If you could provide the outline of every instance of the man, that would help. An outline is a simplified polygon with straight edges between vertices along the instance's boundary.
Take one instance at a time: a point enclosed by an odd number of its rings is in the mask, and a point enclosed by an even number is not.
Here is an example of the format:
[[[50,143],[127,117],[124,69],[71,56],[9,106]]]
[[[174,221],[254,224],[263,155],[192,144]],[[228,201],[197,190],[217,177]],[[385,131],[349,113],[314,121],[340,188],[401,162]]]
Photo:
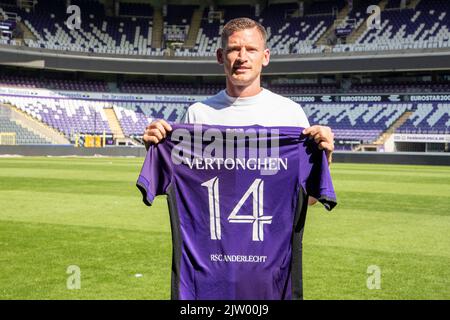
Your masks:
[[[156,195],[166,194],[171,218],[173,247],[171,299],[302,299],[302,237],[307,205],[320,200],[329,211],[337,204],[327,164],[331,162],[333,147],[333,135],[328,127],[310,126],[306,116],[299,104],[260,87],[261,69],[269,63],[270,53],[266,46],[266,33],[262,26],[251,19],[239,18],[226,23],[222,36],[222,48],[217,50],[217,61],[224,66],[226,78],[226,89],[205,101],[196,103],[189,107],[182,121],[187,124],[177,124],[172,127],[164,120],[153,121],[145,130],[144,139],[148,152],[137,182],[145,204],[150,205]],[[189,136],[180,138],[182,142],[199,143],[202,151],[210,146],[196,140],[189,135],[192,124],[202,124],[202,132],[223,126],[238,127],[250,126],[255,132],[262,127],[285,127],[278,136],[280,159],[285,159],[286,167],[271,176],[252,171],[244,172],[224,167],[216,169],[210,161],[210,170],[204,170],[203,166],[173,164],[173,152],[178,146],[180,132],[187,132]],[[300,128],[306,128],[304,134],[312,136],[321,149],[326,149],[328,157],[317,150],[317,146],[302,135]],[[161,145],[149,147],[164,139],[172,131],[171,138]],[[184,159],[189,164],[191,153],[182,151]],[[214,153],[227,140],[219,138]],[[271,225],[271,232],[264,233],[264,225]],[[260,139],[265,142],[269,140],[265,133]],[[250,152],[250,145],[244,151]],[[205,160],[213,160],[207,156]]]
[[[249,18],[238,18],[230,21],[225,25],[221,37],[221,45],[216,54],[218,63],[223,65],[226,78],[226,90],[223,90],[216,95],[202,102],[195,103],[189,107],[182,121],[186,123],[197,123],[213,125],[251,125],[255,124],[265,126],[294,126],[306,128],[303,133],[312,137],[318,144],[320,149],[326,150],[328,163],[331,164],[334,147],[334,135],[329,127],[316,125],[310,126],[305,114],[300,105],[286,98],[262,88],[260,83],[262,68],[269,64],[270,52],[266,45],[267,34],[263,26]],[[171,126],[164,120],[155,120],[145,130],[143,138],[147,150],[152,143],[157,144],[166,137],[168,131],[172,130]]]

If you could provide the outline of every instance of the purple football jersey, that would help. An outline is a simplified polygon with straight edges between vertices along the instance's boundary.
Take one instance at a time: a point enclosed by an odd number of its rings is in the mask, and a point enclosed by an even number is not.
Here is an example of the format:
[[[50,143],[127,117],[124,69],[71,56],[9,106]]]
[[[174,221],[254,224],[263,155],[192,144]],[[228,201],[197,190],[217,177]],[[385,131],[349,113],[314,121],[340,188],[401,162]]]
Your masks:
[[[173,248],[172,283],[172,299],[258,300],[263,299],[302,299],[302,238],[308,203],[308,196],[316,197],[329,211],[336,205],[336,198],[324,151],[319,150],[315,141],[303,135],[301,127],[263,127],[259,126],[233,127],[184,124],[172,124],[173,130],[164,141],[149,148],[137,182],[145,204],[150,205],[156,195],[167,194],[171,223]]]

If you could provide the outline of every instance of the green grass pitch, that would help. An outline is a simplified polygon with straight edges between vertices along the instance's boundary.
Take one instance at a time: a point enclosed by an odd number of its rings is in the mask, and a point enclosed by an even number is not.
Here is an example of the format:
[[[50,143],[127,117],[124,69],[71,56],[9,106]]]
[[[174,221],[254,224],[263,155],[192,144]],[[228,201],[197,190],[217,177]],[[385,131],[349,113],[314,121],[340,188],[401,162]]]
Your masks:
[[[171,239],[168,213],[165,198],[159,196],[152,208],[145,207],[135,183],[143,159],[139,158],[0,158],[0,299],[170,299]],[[339,204],[330,214],[318,204],[309,209],[303,243],[304,291],[305,299],[450,299],[450,167],[344,164],[335,163],[331,169]],[[67,290],[68,268],[73,264],[81,269],[81,290]],[[380,289],[368,289],[367,282],[369,277],[368,268],[371,264],[379,267],[381,280]]]

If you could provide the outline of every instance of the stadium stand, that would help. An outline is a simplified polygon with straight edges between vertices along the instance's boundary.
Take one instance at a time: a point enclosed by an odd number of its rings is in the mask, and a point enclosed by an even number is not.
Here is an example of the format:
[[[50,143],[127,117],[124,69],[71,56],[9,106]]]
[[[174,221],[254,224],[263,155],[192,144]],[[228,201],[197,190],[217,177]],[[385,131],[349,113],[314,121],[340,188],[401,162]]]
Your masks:
[[[382,103],[364,104],[347,104],[343,103],[337,104],[306,104],[304,108],[307,115],[311,123],[325,125],[332,127],[335,134],[336,139],[360,140],[364,143],[372,143],[406,111],[412,109],[413,105],[404,103],[399,104],[395,103],[389,104]]]
[[[142,3],[133,3],[119,2],[119,14],[120,16],[141,17],[152,17],[153,15],[153,8],[150,4]]]
[[[379,138],[381,134],[394,124],[406,111],[415,111],[410,119],[395,132],[402,133],[450,133],[450,104],[381,103],[324,103],[320,104],[312,103],[304,103],[303,107],[311,123],[332,126],[337,140],[351,140],[363,143],[372,143]],[[142,128],[154,118],[162,118],[172,121],[179,121],[189,103],[137,103],[118,103],[114,108],[124,131],[128,135],[141,136]]]
[[[42,122],[51,127],[64,134],[68,139],[72,139],[74,134],[80,133],[91,134],[113,134],[104,111],[113,108],[124,134],[128,137],[141,135],[143,128],[155,118],[162,118],[171,121],[180,121],[189,103],[185,102],[157,102],[147,101],[141,102],[94,100],[63,98],[26,97],[5,95],[0,95],[0,102],[10,104],[34,118],[36,120]]]
[[[14,133],[14,144],[20,145],[27,144],[49,144],[50,142],[42,138],[35,134],[31,131],[17,123],[12,120],[6,118],[0,117],[0,133]]]
[[[113,17],[105,14],[104,5],[98,1],[76,0],[70,2],[83,8],[81,29],[70,30],[65,24],[66,14],[65,1],[39,0],[33,9],[15,7],[15,2],[9,3],[7,10],[14,12],[31,31],[36,39],[25,39],[25,44],[31,47],[105,54],[163,56],[170,42],[178,42],[179,46],[173,49],[174,56],[213,56],[219,46],[220,32],[226,22],[238,16],[247,16],[260,22],[267,27],[268,35],[268,43],[274,55],[321,53],[326,50],[334,52],[355,52],[379,50],[419,49],[428,48],[450,48],[450,11],[446,0],[419,1],[415,8],[401,8],[400,1],[387,1],[381,16],[381,29],[366,29],[355,40],[325,46],[316,44],[321,36],[334,25],[337,12],[346,6],[344,0],[315,2],[305,7],[301,14],[298,2],[286,3],[271,3],[258,12],[253,5],[236,5],[218,6],[212,10],[208,7],[204,8],[200,26],[194,46],[190,48],[182,47],[189,30],[193,13],[199,7],[192,5],[168,5],[163,12],[163,40],[160,47],[152,47],[154,8],[147,4],[131,3],[120,3],[119,16]],[[350,21],[352,30],[358,29],[366,20],[368,16],[366,10],[369,5],[378,4],[379,1],[357,0],[346,17],[340,21],[341,27],[347,27]]]
[[[389,0],[385,8],[386,9],[401,9],[401,2],[403,1],[399,0]]]
[[[310,15],[329,15],[333,14],[333,10],[338,11],[342,9],[345,5],[346,1],[344,0],[340,0],[336,1],[321,1],[317,2],[317,1],[311,3],[306,9],[307,14]]]
[[[142,134],[142,130],[155,118],[160,118],[175,122],[180,121],[185,111],[189,105],[188,103],[168,103],[152,102],[134,103],[126,102],[124,103],[115,103],[114,109],[122,129],[127,136],[136,136],[140,137]]]
[[[357,93],[390,93],[394,94],[411,93],[445,93],[450,92],[450,82],[446,81],[400,82],[391,82],[381,83],[354,83],[349,87],[345,89],[338,84],[333,83],[329,84],[309,83],[273,83],[264,83],[265,87],[279,94],[285,95],[316,94]],[[105,81],[97,80],[80,80],[60,79],[45,77],[40,78],[36,77],[15,75],[0,75],[0,86],[8,87],[31,88],[40,88],[73,91],[90,92],[109,92],[111,91],[108,85]],[[121,93],[156,94],[174,94],[199,95],[212,95],[223,89],[224,84],[202,83],[197,83],[187,82],[181,83],[162,81],[164,82],[125,81],[118,84],[118,88]]]
[[[81,29],[70,30],[65,24],[66,14],[64,1],[39,0],[33,9],[25,9],[13,8],[25,25],[30,29],[36,40],[26,39],[25,44],[31,47],[86,52],[113,54],[149,55],[160,56],[164,54],[164,48],[152,48],[152,22],[153,8],[144,4],[121,4],[118,17],[106,16],[104,6],[98,1],[78,0],[70,2],[83,8]],[[220,6],[211,12],[209,8],[203,9],[203,17],[194,48],[178,48],[174,51],[174,55],[187,56],[212,56],[219,45],[220,32],[226,22],[233,18],[240,16],[246,16],[258,20],[267,27],[269,37],[268,41],[275,55],[280,54],[311,52],[320,52],[320,48],[316,48],[314,44],[318,39],[333,23],[333,15],[330,7],[331,3],[313,4],[308,10],[304,16],[300,16],[298,10],[298,2],[283,4],[271,4],[262,10],[259,16],[255,16],[255,8],[249,5],[238,5]],[[192,14],[196,7],[191,5],[169,5],[164,16],[164,44],[174,41],[184,42],[190,26]],[[339,1],[337,7],[341,8],[345,1]],[[221,13],[214,19],[212,13]]]
[[[450,103],[419,103],[414,112],[409,118],[397,131],[399,133],[407,133],[430,134],[446,134],[450,133]]]
[[[8,40],[13,38],[14,33],[16,29],[16,20],[9,17],[5,14],[5,11],[0,8],[0,39],[3,39]]]
[[[374,2],[369,0],[361,0],[347,7],[347,15],[340,20],[336,20],[336,31],[340,31],[340,33],[334,33],[338,35],[350,36],[354,31],[358,30],[366,19],[367,15],[366,11],[368,6],[376,4],[377,5],[379,4],[378,1]],[[331,43],[334,45],[333,51],[340,51],[340,45],[335,43]]]
[[[450,92],[450,82],[429,82],[407,82],[399,83],[391,82],[382,84],[378,83],[370,84],[354,84],[348,89],[347,93],[360,93],[364,92],[377,93],[393,93],[397,94],[406,93],[429,93]]]
[[[420,1],[415,9],[411,8],[401,9],[397,7],[397,3],[392,3],[392,7],[381,12],[381,29],[366,29],[354,44],[338,45],[332,50],[337,52],[342,51],[362,51],[385,50],[415,49],[434,48],[446,48],[450,47],[450,12],[447,0]]]
[[[35,98],[15,96],[4,96],[0,95],[0,102],[4,103],[8,103],[15,106],[38,121],[40,121],[62,133],[69,139],[75,133],[103,134],[101,133],[111,134],[111,130],[108,123],[105,113],[104,108],[107,107],[107,103],[102,101],[90,101],[74,99],[41,98]]]
[[[48,78],[41,78],[41,79],[34,77],[6,75],[0,75],[0,86],[9,87],[34,88],[41,88],[61,90],[78,91],[103,92],[109,92],[108,84],[103,81],[81,80],[56,79]]]
[[[324,104],[304,103],[303,107],[311,123],[331,126],[334,130],[336,139],[359,141],[362,143],[372,143],[401,116],[404,112],[409,111],[414,109],[414,104],[410,103],[371,103],[367,104],[347,103],[330,103]],[[175,122],[180,120],[189,104],[190,103],[169,103],[147,102],[141,103],[128,102],[124,103],[114,103],[114,109],[125,134],[131,136],[138,136],[142,135],[142,129],[150,122],[152,118],[162,118]]]
[[[151,118],[149,118],[142,112],[137,112],[130,109],[118,106],[114,106],[114,110],[117,116],[118,120],[125,135],[130,136],[135,136],[142,135],[142,130],[151,122]]]
[[[163,21],[164,29],[164,42],[179,42],[184,43],[186,39],[189,29],[192,15],[196,7],[197,6],[187,5],[182,6],[176,5],[168,5],[166,14],[164,17],[164,23]]]
[[[324,94],[337,93],[341,90],[337,84],[272,84],[267,86],[270,90],[276,93],[283,95],[288,95],[309,94]]]
[[[143,82],[123,82],[119,87],[120,91],[126,93],[158,94],[171,94],[175,93],[179,94],[202,95],[212,95],[223,89],[223,85],[207,84],[176,83],[164,82],[159,83]]]
[[[36,40],[26,39],[26,44],[31,47],[45,48],[49,49],[112,54],[151,55],[163,55],[159,48],[152,50],[151,45],[151,39],[152,29],[151,22],[148,18],[122,17],[113,17],[105,16],[103,4],[95,1],[83,0],[72,1],[72,4],[76,4],[83,8],[81,12],[82,25],[80,29],[71,30],[64,24],[67,18],[65,2],[57,1],[40,0],[32,11],[28,9],[15,9],[22,18],[24,23],[32,32]]]
[[[118,89],[123,93],[156,94],[173,94],[206,95],[212,95],[223,89],[224,85],[207,83],[202,84],[163,82],[149,82],[127,81],[119,84]],[[0,77],[0,86],[8,87],[31,88],[42,88],[73,91],[100,92],[106,92],[110,91],[107,83],[100,81],[76,80],[42,79],[31,77],[4,75]],[[388,93],[427,92],[446,92],[450,91],[450,83],[444,82],[440,83],[430,82],[425,83],[383,84],[354,84],[344,92],[350,93]],[[308,94],[324,94],[339,93],[344,91],[338,84],[313,84],[309,83],[289,84],[267,84],[266,82],[265,87],[279,94],[287,95]]]
[[[334,26],[337,12],[346,12],[342,24],[352,20],[352,30],[363,29],[367,16],[367,6],[374,3],[370,0],[355,1],[352,8],[348,8],[348,2],[343,0],[333,1],[307,2],[302,11],[297,2],[285,3],[270,3],[257,8],[252,5],[225,5],[201,7],[194,5],[168,5],[157,9],[145,3],[119,3],[117,16],[111,16],[99,0],[74,0],[70,2],[82,7],[82,27],[78,30],[71,30],[64,24],[67,17],[65,1],[38,0],[33,8],[17,7],[17,2],[12,0],[0,0],[0,8],[18,15],[17,22],[23,23],[35,37],[24,41],[30,47],[103,54],[161,56],[167,53],[165,48],[176,42],[173,55],[190,57],[211,57],[220,45],[220,33],[226,21],[239,16],[247,16],[260,22],[267,27],[269,46],[273,55],[321,53],[325,48],[333,53],[378,50],[435,49],[450,47],[450,11],[448,1],[438,0],[408,2],[404,9],[400,0],[383,0],[384,7],[381,18],[381,29],[363,31],[355,36],[354,42],[318,45],[318,41]],[[65,98],[40,98],[20,96],[0,95],[0,101],[10,103],[39,121],[57,130],[69,138],[75,133],[110,134],[114,132],[106,114],[113,110],[124,135],[128,137],[140,136],[145,125],[155,118],[163,118],[175,122],[180,120],[189,102],[164,102],[142,99],[144,101],[71,99],[70,94]],[[337,139],[372,144],[387,130],[403,133],[438,134],[450,132],[450,104],[437,102],[421,103],[416,102],[406,103],[347,103],[331,101],[326,103],[302,103],[311,123],[332,126]],[[223,89],[225,83],[207,83],[207,79],[189,82],[130,80],[119,78],[112,84],[107,80],[98,80],[55,78],[40,75],[35,77],[8,72],[0,75],[0,87],[76,91],[82,94],[107,92],[128,94],[181,95],[197,98],[212,95]],[[265,81],[263,86],[277,93],[288,96],[350,94],[418,94],[437,93],[448,94],[450,90],[450,78],[420,76],[429,81],[412,80],[408,81],[373,78],[368,82],[354,78],[345,83],[319,80],[300,82],[283,79],[279,81]],[[202,18],[192,47],[183,47],[197,11]],[[156,28],[153,20],[160,12],[162,17],[161,30],[161,47],[151,47]],[[417,4],[415,8],[410,7],[411,2]]]
[[[255,9],[249,5],[229,6],[223,6],[219,7],[217,12],[223,13],[222,19],[210,19],[211,15],[207,9],[204,12],[202,23],[197,39],[194,55],[204,56],[213,55],[220,44],[220,32],[226,22],[236,17],[245,16],[258,21],[266,27],[268,35],[268,45],[271,49],[272,54],[283,54],[313,52],[320,52],[320,49],[313,46],[318,39],[328,28],[333,22],[333,17],[330,10],[329,14],[317,14],[321,9],[315,9],[312,16],[299,16],[297,3],[289,3],[285,4],[271,4],[263,10],[260,16],[255,16]]]
[[[143,128],[155,118],[161,118],[175,122],[180,121],[190,103],[173,101],[169,102],[151,101],[91,100],[86,99],[29,97],[5,95],[0,95],[0,102],[10,104],[41,122],[64,134],[68,139],[73,141],[73,135],[77,133],[98,134],[113,134],[110,125],[105,114],[107,109],[113,109],[125,137],[141,137]],[[336,140],[348,141],[352,143],[370,144],[375,142],[403,116],[407,113],[411,113],[403,124],[394,131],[398,133],[445,134],[450,133],[450,103],[402,103],[398,102],[380,103],[347,103],[330,101],[326,103],[301,103],[309,119],[311,124],[327,125],[333,128]],[[322,86],[322,90],[329,92],[334,85]],[[152,84],[155,91],[162,92],[157,84]],[[286,85],[285,90],[289,97],[291,87]],[[344,143],[340,148],[345,149],[350,147]],[[174,90],[173,86],[168,85],[167,90]],[[294,85],[294,91],[302,85]],[[393,89],[386,88],[390,93]],[[281,84],[277,88],[284,88]]]

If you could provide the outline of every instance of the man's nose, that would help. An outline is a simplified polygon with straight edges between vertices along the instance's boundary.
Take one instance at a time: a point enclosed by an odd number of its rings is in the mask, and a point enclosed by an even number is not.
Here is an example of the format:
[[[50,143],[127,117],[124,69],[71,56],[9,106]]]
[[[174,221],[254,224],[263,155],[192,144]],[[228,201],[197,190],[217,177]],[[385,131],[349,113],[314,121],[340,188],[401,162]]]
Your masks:
[[[247,53],[245,48],[241,48],[241,50],[240,50],[238,55],[238,59],[243,60],[245,61],[247,58]]]

